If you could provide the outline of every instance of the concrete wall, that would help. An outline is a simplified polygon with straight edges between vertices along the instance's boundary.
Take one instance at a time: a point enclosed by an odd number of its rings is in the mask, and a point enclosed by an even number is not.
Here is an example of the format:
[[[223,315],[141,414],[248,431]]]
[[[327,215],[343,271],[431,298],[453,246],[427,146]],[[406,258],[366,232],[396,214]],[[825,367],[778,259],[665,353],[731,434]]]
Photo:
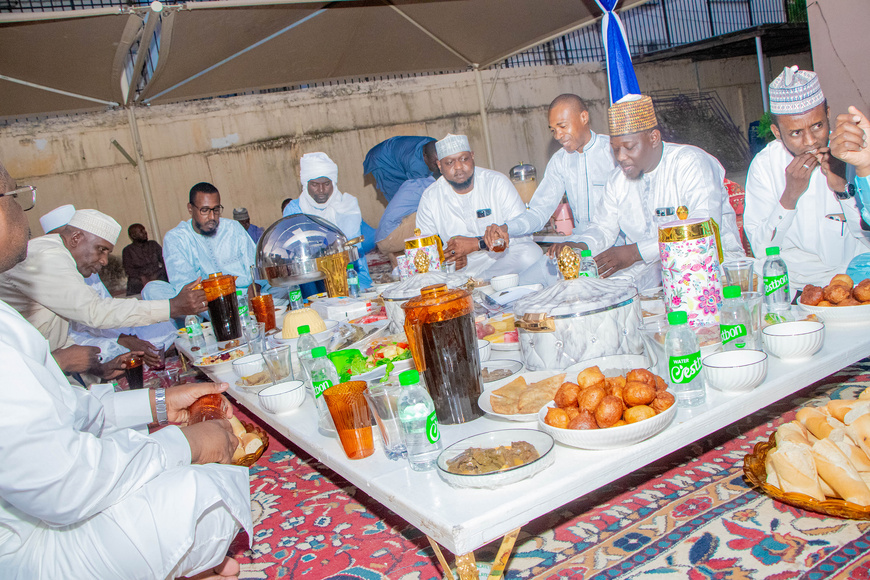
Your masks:
[[[158,106],[135,109],[160,229],[164,233],[186,217],[187,192],[195,182],[210,181],[220,189],[228,218],[234,206],[247,206],[253,223],[265,227],[280,217],[280,200],[300,195],[298,160],[304,152],[325,151],[339,164],[338,188],[358,196],[365,220],[376,225],[386,202],[373,188],[373,180],[362,175],[362,160],[370,147],[393,135],[429,135],[440,138],[448,132],[468,134],[480,166],[488,165],[473,73],[462,73]],[[137,221],[147,225],[152,238],[160,239],[149,225],[139,173],[110,142],[115,139],[130,155],[135,152],[126,111],[104,112],[0,127],[0,158],[18,182],[34,184],[39,188],[37,207],[29,213],[34,236],[42,233],[36,218],[63,203],[95,208],[113,215],[125,227]],[[487,99],[495,169],[505,172],[518,162],[532,162],[542,176],[548,157],[558,148],[547,132],[546,109],[553,97],[564,92],[575,92],[588,101],[594,130],[606,133],[607,88],[605,75],[598,64],[483,71],[484,89]],[[716,90],[742,131],[763,112],[755,58],[748,57],[695,63],[685,60],[639,65],[637,73],[644,91],[681,91]],[[809,68],[809,55],[768,61],[770,74],[793,62]],[[129,242],[122,236],[119,248]]]

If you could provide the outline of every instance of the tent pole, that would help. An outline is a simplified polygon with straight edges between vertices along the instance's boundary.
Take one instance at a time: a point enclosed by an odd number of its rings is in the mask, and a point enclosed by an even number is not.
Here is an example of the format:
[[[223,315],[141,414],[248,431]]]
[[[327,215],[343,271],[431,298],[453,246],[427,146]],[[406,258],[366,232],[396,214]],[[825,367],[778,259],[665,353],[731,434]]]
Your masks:
[[[756,35],[755,40],[756,50],[761,86],[763,105],[763,109],[765,112],[769,111],[769,107],[767,86],[764,63],[764,58],[761,37]]]
[[[145,203],[148,214],[152,235],[151,239],[162,240],[162,233],[159,227],[148,175],[145,163],[141,141],[138,129],[136,117],[132,106],[128,106],[127,109],[129,124],[134,144],[134,149]]]
[[[482,77],[478,65],[474,63],[473,68],[477,89],[481,120],[483,129],[484,137],[487,150],[488,168],[496,170],[493,159],[493,148],[489,129],[484,90],[483,91]]]

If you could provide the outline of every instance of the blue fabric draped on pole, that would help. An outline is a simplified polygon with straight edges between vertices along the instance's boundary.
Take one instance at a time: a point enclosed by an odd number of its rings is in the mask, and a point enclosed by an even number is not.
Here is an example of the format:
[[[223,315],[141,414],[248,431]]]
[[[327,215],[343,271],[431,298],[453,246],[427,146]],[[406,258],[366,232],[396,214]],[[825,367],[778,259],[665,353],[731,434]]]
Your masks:
[[[627,94],[640,94],[640,89],[631,60],[627,37],[619,16],[613,11],[619,0],[595,0],[604,13],[602,24],[602,33],[605,50],[610,98],[611,105]]]

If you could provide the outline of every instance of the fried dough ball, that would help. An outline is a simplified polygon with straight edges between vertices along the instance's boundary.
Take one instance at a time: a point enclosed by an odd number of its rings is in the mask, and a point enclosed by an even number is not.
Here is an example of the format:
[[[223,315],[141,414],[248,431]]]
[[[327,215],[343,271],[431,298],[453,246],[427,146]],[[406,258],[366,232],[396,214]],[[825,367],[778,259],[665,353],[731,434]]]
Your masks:
[[[655,376],[656,382],[656,383],[655,387],[657,392],[666,391],[668,387],[668,386],[665,380],[661,377],[657,375]]]
[[[582,430],[591,429],[597,429],[598,425],[593,414],[582,409],[577,416],[568,423],[568,429]]]
[[[586,410],[592,413],[607,395],[605,390],[602,386],[596,385],[584,389],[578,397],[578,405],[581,410]]]
[[[610,389],[607,392],[608,395],[611,395],[621,400],[624,400],[624,394],[625,384],[621,384],[617,383]]]
[[[626,382],[626,377],[621,375],[616,377],[609,377],[605,379],[605,388],[609,394],[613,394],[610,392],[615,388],[621,388],[625,386]]]
[[[621,419],[624,410],[624,406],[622,401],[611,395],[607,395],[602,400],[595,410],[594,414],[596,422],[600,428],[606,428],[612,426]]]
[[[852,288],[837,284],[826,286],[823,290],[823,299],[833,303],[838,303],[850,297],[851,297],[851,289]]]
[[[830,280],[830,285],[834,285],[839,284],[847,287],[851,290],[854,286],[854,282],[848,275],[844,274],[837,274]]]
[[[580,412],[579,408],[575,405],[574,406],[568,407],[564,409],[568,415],[569,421],[575,418]]]
[[[850,297],[836,304],[837,307],[850,306],[854,306],[859,305],[862,303],[860,301],[856,300]]]
[[[824,307],[830,307],[834,305],[830,302],[826,300],[822,300],[815,306]]]
[[[823,291],[821,287],[810,285],[806,285],[801,295],[800,300],[801,303],[806,305],[815,306],[823,299]]]
[[[612,427],[617,427],[629,424],[623,419],[621,419],[615,423]]]
[[[550,426],[560,428],[567,428],[569,423],[569,418],[567,413],[564,409],[558,408],[549,408],[543,422]]]
[[[627,409],[624,414],[625,421],[628,423],[635,423],[652,417],[656,415],[656,411],[648,405],[639,405]]]
[[[659,391],[653,401],[649,406],[653,408],[657,413],[661,413],[671,407],[675,403],[675,399],[674,395],[666,391]]]
[[[862,302],[870,301],[870,279],[865,279],[853,288],[852,293],[853,298]]]
[[[558,389],[554,397],[555,402],[558,407],[563,408],[577,405],[577,399],[581,389],[576,383],[565,382]]]
[[[657,392],[655,388],[646,383],[637,381],[629,381],[626,386],[623,392],[623,400],[628,407],[633,407],[639,405],[648,405],[656,398]]]
[[[583,389],[605,382],[605,377],[597,365],[581,371],[578,375],[577,380],[577,384]]]
[[[637,381],[645,383],[654,388],[655,388],[655,375],[648,370],[644,369],[636,369],[629,372],[626,377],[627,382]]]

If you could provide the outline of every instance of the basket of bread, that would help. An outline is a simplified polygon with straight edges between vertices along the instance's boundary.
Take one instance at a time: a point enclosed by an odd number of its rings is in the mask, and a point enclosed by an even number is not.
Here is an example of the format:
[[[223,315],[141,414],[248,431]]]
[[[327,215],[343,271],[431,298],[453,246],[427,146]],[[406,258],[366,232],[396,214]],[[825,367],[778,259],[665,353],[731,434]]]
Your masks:
[[[585,449],[609,449],[629,446],[649,438],[666,428],[676,414],[675,398],[668,390],[668,385],[662,378],[645,369],[634,369],[623,375],[607,378],[598,367],[594,366],[581,371],[576,378],[576,383],[566,382],[559,387],[553,399],[538,412],[539,427],[563,444]]]
[[[239,443],[232,457],[232,463],[235,465],[250,467],[260,458],[268,446],[269,442],[268,434],[257,425],[250,423],[243,423],[235,417],[231,417],[229,420],[232,426],[234,433],[239,440]]]
[[[827,286],[822,287],[811,285],[805,286],[798,301],[800,308],[817,315],[827,322],[831,321],[842,322],[863,322],[870,321],[870,279],[865,279],[856,284],[847,274],[836,274]]]
[[[832,400],[822,407],[804,407],[798,411],[796,420],[783,424],[765,441],[756,444],[752,453],[744,457],[744,473],[750,482],[772,498],[793,506],[836,517],[870,520],[870,389],[863,391],[856,400]]]

